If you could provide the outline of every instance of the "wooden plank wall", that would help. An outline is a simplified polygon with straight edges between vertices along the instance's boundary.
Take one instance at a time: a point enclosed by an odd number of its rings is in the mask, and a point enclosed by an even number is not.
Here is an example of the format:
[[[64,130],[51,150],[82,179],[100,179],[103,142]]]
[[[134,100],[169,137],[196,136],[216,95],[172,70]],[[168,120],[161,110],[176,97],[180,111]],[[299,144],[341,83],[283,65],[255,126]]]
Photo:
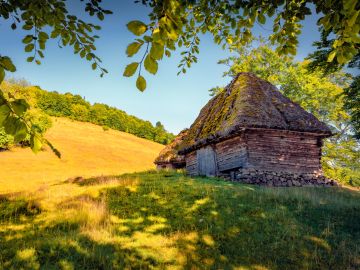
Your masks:
[[[247,159],[247,155],[246,144],[244,138],[240,137],[234,137],[236,138],[229,139],[225,141],[216,144],[216,149],[218,168],[220,172],[238,168],[246,166]]]
[[[306,134],[294,133],[285,131],[263,130],[247,131],[244,137],[239,136],[216,144],[215,147],[217,167],[217,172],[226,172],[240,168],[253,168],[266,171],[279,171],[295,173],[315,173],[321,171],[321,145],[318,140],[318,137]],[[186,170],[191,175],[199,175],[199,164],[196,150],[186,155]]]
[[[198,175],[198,171],[197,158],[196,151],[193,151],[193,152],[186,154],[185,158],[186,160],[186,170],[189,175]]]
[[[284,132],[282,131],[251,131],[246,134],[248,149],[248,157],[249,165],[254,168],[258,168],[263,170],[284,171],[288,171],[296,173],[310,173],[321,169],[320,159],[321,157],[321,147],[318,143],[317,137]]]

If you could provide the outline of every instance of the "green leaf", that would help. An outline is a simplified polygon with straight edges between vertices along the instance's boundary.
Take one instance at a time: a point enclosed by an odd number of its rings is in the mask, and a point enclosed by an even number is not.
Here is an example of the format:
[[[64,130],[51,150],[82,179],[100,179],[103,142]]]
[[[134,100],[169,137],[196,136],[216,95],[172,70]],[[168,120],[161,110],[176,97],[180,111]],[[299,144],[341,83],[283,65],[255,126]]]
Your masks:
[[[126,66],[125,70],[123,74],[123,76],[128,77],[129,77],[133,76],[136,71],[138,67],[139,63],[135,62],[132,63]]]
[[[89,62],[90,61],[93,59],[93,55],[90,53],[89,52],[86,56],[86,58]]]
[[[29,44],[25,46],[25,52],[31,52],[34,48],[34,44]]]
[[[97,64],[95,63],[92,64],[92,68],[94,71],[97,67]]]
[[[146,70],[152,74],[156,74],[158,69],[158,65],[157,61],[153,59],[150,55],[151,54],[148,54],[144,61],[144,66]]]
[[[136,82],[136,86],[142,93],[146,88],[146,81],[140,74],[139,77],[138,77]]]
[[[102,21],[103,19],[104,21],[104,14],[102,12],[98,12],[97,15],[98,19]]]
[[[266,20],[265,16],[261,13],[259,13],[258,16],[258,18],[257,18],[259,22],[259,23],[264,24],[265,24]]]
[[[329,55],[327,61],[328,62],[332,62],[334,58],[336,55],[336,51],[332,51]]]
[[[156,60],[161,60],[163,56],[164,52],[164,45],[157,43],[152,43],[151,49],[150,52],[151,57]]]
[[[28,132],[26,124],[19,119],[18,120],[15,124],[14,142],[17,143],[21,142],[22,141],[26,138]]]
[[[42,51],[38,50],[37,51],[37,52],[41,58],[44,58],[44,53]]]
[[[41,40],[45,40],[49,39],[49,37],[47,33],[45,32],[40,32],[39,35],[39,39]]]
[[[147,25],[140,21],[136,20],[128,23],[127,26],[128,30],[132,32],[134,34],[138,36],[139,36],[145,33],[147,29]]]
[[[50,37],[54,39],[55,38],[57,38],[60,34],[61,32],[58,30],[53,30],[51,33]]]
[[[357,0],[343,0],[344,9],[347,10],[351,11],[354,10],[355,6],[356,6]]]
[[[5,72],[3,68],[1,66],[0,69],[0,85],[3,80],[4,80],[5,76]]]
[[[40,139],[39,135],[36,133],[35,133],[31,135],[30,142],[30,146],[32,150],[34,153],[38,153],[41,149],[42,145],[42,141]]]
[[[9,71],[11,72],[15,72],[16,70],[16,69],[15,65],[14,65],[9,57],[1,57],[0,60],[0,64],[4,69]]]
[[[32,24],[25,24],[25,26],[24,24],[22,28],[25,30],[30,30],[34,27],[33,26]]]
[[[359,11],[354,12],[353,16],[351,18],[348,22],[348,26],[351,27],[355,24],[357,18],[360,12],[360,10],[357,10]]]
[[[80,57],[83,58],[84,58],[86,54],[86,50],[84,49],[80,51]]]
[[[32,35],[28,35],[21,41],[25,44],[26,44],[30,43],[33,39],[33,36]]]
[[[175,41],[177,40],[179,35],[178,34],[177,30],[176,29],[176,25],[174,24],[170,21],[169,22],[166,26],[167,37],[172,40]]]
[[[340,53],[339,53],[335,56],[337,57],[337,61],[339,64],[343,64],[347,62],[348,59],[346,58],[344,54]]]
[[[3,122],[3,127],[4,125],[5,131],[6,133],[14,136],[16,133],[16,124],[19,119],[13,116],[9,115]]]
[[[22,116],[28,109],[29,108],[29,104],[23,99],[18,99],[10,103],[13,110],[18,116]]]
[[[0,106],[0,124],[1,126],[6,119],[7,119],[11,112],[10,107],[9,109],[8,105],[5,104]]]
[[[45,44],[46,44],[44,40],[39,40],[39,42],[38,43],[41,50],[45,50]]]
[[[130,44],[129,44],[126,50],[126,53],[128,57],[130,57],[137,53],[141,47],[142,45],[143,44],[138,42],[134,42]]]

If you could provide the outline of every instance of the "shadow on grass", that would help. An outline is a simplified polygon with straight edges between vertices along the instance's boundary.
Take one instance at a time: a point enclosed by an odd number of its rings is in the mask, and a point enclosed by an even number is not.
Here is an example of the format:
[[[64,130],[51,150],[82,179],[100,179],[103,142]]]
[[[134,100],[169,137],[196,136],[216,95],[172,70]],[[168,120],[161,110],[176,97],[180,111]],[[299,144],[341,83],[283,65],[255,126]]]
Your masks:
[[[39,211],[30,215],[17,215],[18,219],[12,219],[13,213],[9,210],[7,215],[0,216],[1,227],[0,236],[0,268],[9,269],[124,269],[176,268],[181,269],[354,269],[360,268],[360,198],[358,193],[345,191],[337,188],[268,188],[244,185],[202,178],[191,179],[179,174],[168,172],[145,172],[147,173],[129,174],[118,177],[100,178],[78,181],[73,184],[84,186],[105,184],[109,182],[119,181],[115,187],[102,189],[100,198],[82,195],[60,203],[58,207],[65,215],[52,219]],[[24,209],[16,206],[19,202],[8,200],[1,203],[1,209]]]

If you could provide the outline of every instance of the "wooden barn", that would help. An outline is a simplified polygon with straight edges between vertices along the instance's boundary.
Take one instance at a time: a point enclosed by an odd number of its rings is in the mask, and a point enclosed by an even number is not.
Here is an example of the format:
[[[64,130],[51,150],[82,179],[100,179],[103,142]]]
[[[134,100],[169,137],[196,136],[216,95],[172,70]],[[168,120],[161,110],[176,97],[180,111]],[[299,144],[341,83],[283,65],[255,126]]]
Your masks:
[[[203,109],[184,137],[178,149],[180,154],[185,155],[186,168],[189,175],[220,176],[236,181],[242,181],[248,183],[262,184],[278,186],[295,186],[319,184],[324,185],[333,185],[337,183],[325,178],[322,173],[321,162],[321,154],[322,140],[332,135],[330,129],[313,115],[307,112],[297,104],[282,95],[276,87],[250,73],[243,72],[238,74],[222,92],[210,100]]]
[[[185,168],[186,163],[185,162],[185,157],[182,155],[178,155],[178,150],[179,146],[182,141],[183,137],[187,134],[187,129],[182,131],[181,131],[172,142],[165,147],[159,154],[159,156],[155,159],[154,163],[156,164],[157,169],[180,169]]]

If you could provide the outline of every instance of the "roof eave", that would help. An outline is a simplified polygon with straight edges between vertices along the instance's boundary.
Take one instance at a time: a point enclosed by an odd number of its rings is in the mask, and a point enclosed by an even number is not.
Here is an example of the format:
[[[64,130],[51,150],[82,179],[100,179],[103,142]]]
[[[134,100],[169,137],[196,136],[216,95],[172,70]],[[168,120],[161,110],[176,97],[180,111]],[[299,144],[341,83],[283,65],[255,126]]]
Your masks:
[[[280,131],[288,133],[297,134],[301,133],[300,134],[317,137],[323,138],[327,138],[332,136],[334,135],[331,131],[327,132],[304,131],[298,130],[291,130],[268,128],[245,127],[244,127],[235,132],[234,132],[222,137],[218,136],[215,135],[214,138],[207,138],[188,147],[186,147],[178,151],[179,156],[180,155],[184,155],[188,153],[192,152],[198,149],[211,144],[218,143],[222,141],[230,139],[234,137],[238,136],[248,130],[257,130],[276,131]]]

